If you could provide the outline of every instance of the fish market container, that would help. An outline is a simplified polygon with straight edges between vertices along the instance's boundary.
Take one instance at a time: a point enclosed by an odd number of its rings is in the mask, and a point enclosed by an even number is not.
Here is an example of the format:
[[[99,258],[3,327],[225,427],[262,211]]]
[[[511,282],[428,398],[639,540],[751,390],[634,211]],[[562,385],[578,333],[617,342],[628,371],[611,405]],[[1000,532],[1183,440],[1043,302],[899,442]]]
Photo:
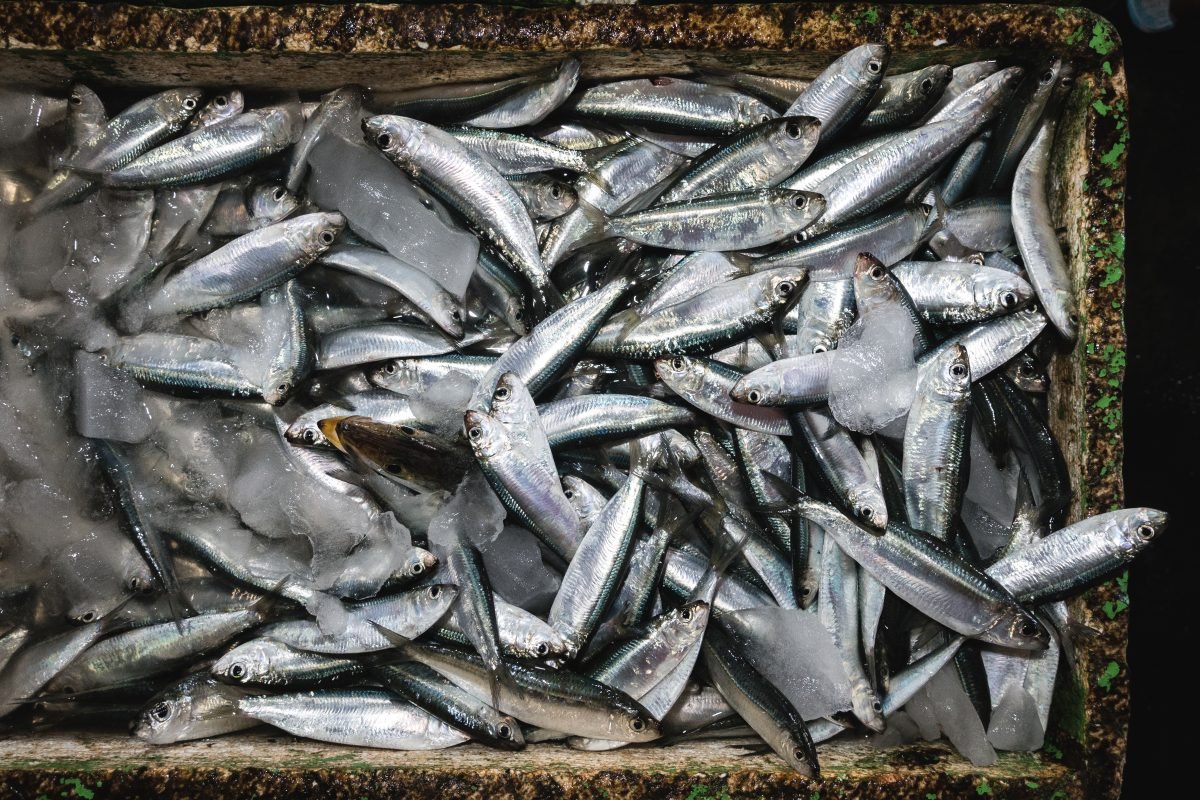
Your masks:
[[[394,89],[420,81],[473,80],[527,72],[575,53],[583,62],[583,80],[685,73],[693,63],[808,78],[848,49],[870,40],[892,47],[892,71],[992,57],[1022,64],[1053,53],[1075,62],[1079,75],[1058,136],[1051,186],[1056,222],[1065,232],[1082,321],[1075,349],[1059,351],[1051,365],[1050,420],[1069,463],[1075,492],[1073,519],[1115,508],[1122,502],[1123,250],[1127,93],[1120,44],[1110,23],[1086,10],[1024,5],[914,6],[802,3],[754,5],[555,5],[541,9],[460,5],[232,7],[195,9],[24,2],[0,4],[0,82],[61,89],[74,76],[103,91],[189,85],[322,91],[349,83]],[[1114,798],[1119,795],[1129,711],[1124,580],[1118,578],[1073,601],[1076,617],[1102,633],[1078,644],[1078,666],[1060,671],[1046,747],[1038,754],[1003,753],[994,767],[974,768],[943,743],[918,743],[882,752],[861,740],[820,745],[823,780],[805,780],[772,755],[750,755],[715,741],[591,753],[545,744],[510,753],[472,745],[419,753],[336,747],[264,730],[159,748],[116,734],[0,734],[0,797],[177,797],[235,798],[292,796],[501,797],[875,797]]]

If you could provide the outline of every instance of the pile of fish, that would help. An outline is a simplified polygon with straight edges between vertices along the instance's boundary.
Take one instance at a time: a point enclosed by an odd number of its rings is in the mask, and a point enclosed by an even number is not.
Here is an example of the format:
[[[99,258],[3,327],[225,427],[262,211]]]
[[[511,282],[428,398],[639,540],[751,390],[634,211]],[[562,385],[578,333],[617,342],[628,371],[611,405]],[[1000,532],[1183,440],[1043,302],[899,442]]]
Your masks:
[[[130,725],[144,741],[163,744],[270,725],[297,736],[369,748],[432,749],[473,741],[507,750],[546,740],[592,751],[700,737],[726,739],[816,776],[820,741],[869,734],[880,747],[943,736],[976,764],[1042,745],[1056,672],[1086,628],[1064,601],[1120,570],[1165,529],[1167,515],[1152,509],[1116,510],[1066,525],[1073,494],[1065,462],[1046,419],[1047,361],[1077,336],[1074,293],[1048,201],[1048,171],[1071,66],[936,65],[888,76],[888,48],[870,43],[846,53],[811,82],[698,67],[692,75],[581,83],[579,60],[505,80],[369,92],[348,86],[316,98],[175,87],[118,109],[78,83],[64,97],[0,88],[0,629],[0,723],[11,730]]]

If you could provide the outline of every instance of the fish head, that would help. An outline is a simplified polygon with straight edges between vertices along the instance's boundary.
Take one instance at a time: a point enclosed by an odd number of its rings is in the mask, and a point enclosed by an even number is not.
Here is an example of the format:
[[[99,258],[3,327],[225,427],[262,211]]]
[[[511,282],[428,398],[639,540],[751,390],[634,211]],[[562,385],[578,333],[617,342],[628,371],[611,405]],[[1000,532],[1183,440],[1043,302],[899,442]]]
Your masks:
[[[135,551],[131,551],[124,560],[125,562],[122,566],[122,587],[131,594],[149,594],[155,591],[158,585],[149,566],[141,555]]]
[[[1050,635],[1046,627],[1031,613],[1013,602],[1005,611],[994,626],[977,637],[981,640],[1006,647],[1023,650],[1046,650],[1050,642]]]
[[[259,109],[257,113],[267,134],[266,139],[268,143],[276,148],[280,149],[296,142],[299,138],[303,129],[303,118],[297,106],[274,106],[267,108]]]
[[[564,496],[570,501],[580,519],[586,523],[590,523],[606,505],[607,501],[603,494],[589,483],[578,476],[568,475],[563,477],[562,482]]]
[[[1165,512],[1150,508],[1136,508],[1115,512],[1115,518],[1108,528],[1108,535],[1115,539],[1115,543],[1124,557],[1130,560],[1160,535],[1167,528],[1168,516]]]
[[[284,644],[273,639],[264,638],[252,640],[237,646],[226,653],[214,663],[210,670],[213,676],[227,683],[245,684],[249,683],[270,685],[273,681],[272,658],[274,653],[286,648]]]
[[[525,384],[517,374],[512,372],[505,372],[497,381],[491,400],[491,413],[498,418],[507,419],[513,419],[519,412],[520,408],[530,408],[534,407],[534,402]]]
[[[396,392],[405,394],[420,390],[421,386],[418,366],[416,361],[411,359],[393,359],[369,371],[367,377],[373,385]]]
[[[661,358],[655,361],[655,372],[672,390],[697,391],[704,384],[705,368],[704,362],[699,359],[687,356],[680,355],[670,358]]]
[[[693,600],[669,612],[668,623],[663,630],[664,637],[673,651],[680,652],[691,647],[702,638],[710,617],[710,604],[703,600]]]
[[[1014,275],[1012,279],[996,280],[986,280],[976,272],[977,278],[973,286],[973,299],[978,306],[992,310],[997,313],[1009,313],[1029,302],[1034,298],[1034,292],[1030,284]]]
[[[153,105],[154,111],[165,119],[173,126],[182,126],[198,110],[203,93],[199,88],[178,88],[165,91],[156,96]]]
[[[874,256],[868,253],[859,253],[855,263],[854,282],[855,298],[860,310],[870,306],[898,302],[900,298],[898,284],[886,266]]]
[[[762,278],[761,290],[763,295],[763,299],[768,309],[775,311],[789,306],[797,301],[807,277],[807,270],[802,267],[781,267],[760,274]]]
[[[332,246],[346,226],[346,218],[338,212],[314,212],[285,220],[277,224],[285,227],[286,235],[299,244],[303,251],[314,258]]]
[[[568,94],[573,91],[578,81],[581,74],[581,63],[579,59],[574,57],[568,57],[558,64],[554,71],[554,76],[553,81],[560,86],[563,86]]]
[[[464,316],[464,310],[453,295],[446,291],[439,291],[431,299],[432,308],[430,314],[434,319],[435,324],[454,339],[461,339],[464,334],[463,324]]]
[[[1036,357],[1031,353],[1025,352],[1012,361],[1004,372],[1023,392],[1045,394],[1049,388],[1049,377],[1039,365]]]
[[[68,117],[74,122],[75,120],[95,124],[103,121],[106,113],[103,103],[95,92],[84,84],[77,83],[72,85],[68,97]]]
[[[779,113],[759,99],[748,95],[737,94],[734,101],[736,122],[739,128],[744,128],[771,121],[779,117]]]
[[[414,546],[402,565],[401,569],[405,577],[411,579],[417,579],[434,571],[439,563],[438,557],[431,552],[422,548]]]
[[[802,159],[815,148],[820,136],[820,120],[811,116],[780,117],[770,123],[771,131],[767,138],[773,150],[785,158]]]
[[[362,127],[366,138],[390,158],[402,166],[411,163],[412,156],[418,152],[423,141],[428,125],[416,119],[395,115],[376,115],[363,120]]]
[[[781,394],[781,376],[772,371],[767,371],[760,375],[750,374],[739,379],[730,392],[730,396],[736,401],[756,405],[762,404]]]
[[[861,486],[851,488],[847,493],[847,499],[856,520],[870,532],[876,535],[882,535],[888,525],[888,514],[885,501],[881,490],[876,486],[869,484],[865,484]]]
[[[778,754],[798,773],[807,777],[815,777],[818,773],[815,750],[810,745],[806,744],[804,735],[800,731],[792,729],[787,726],[779,726],[770,744],[773,750]]]
[[[319,420],[307,419],[295,421],[285,429],[284,435],[287,440],[294,444],[312,447],[333,446],[321,430]]]
[[[190,126],[196,128],[206,127],[231,118],[243,112],[244,108],[244,95],[238,90],[234,89],[217,95],[210,99],[198,113]]]
[[[823,215],[827,204],[824,196],[815,192],[799,190],[774,189],[767,192],[771,205],[777,210],[780,219],[793,236],[808,227]]]
[[[133,726],[133,733],[140,739],[152,744],[168,744],[177,741],[186,729],[192,717],[192,696],[188,688],[193,683],[186,680],[164,690],[147,702]]]
[[[523,298],[514,296],[505,299],[503,312],[504,320],[512,332],[518,336],[525,336],[529,330],[525,305]]]
[[[286,218],[299,208],[300,204],[298,199],[288,191],[281,182],[267,182],[258,185],[252,190],[248,207],[251,215],[255,220],[270,224],[280,221]]]
[[[880,83],[888,65],[890,50],[887,45],[875,43],[867,43],[856,48],[842,57],[841,74],[849,82],[865,90]]]
[[[920,390],[949,401],[962,400],[970,394],[971,376],[968,352],[962,344],[954,344],[926,365],[927,372],[921,369]]]
[[[906,99],[912,102],[940,97],[949,83],[952,73],[952,68],[943,64],[936,64],[924,68],[916,72],[904,88]]]
[[[477,459],[488,459],[493,458],[511,449],[511,440],[503,424],[494,417],[486,413],[472,409],[467,411],[464,416],[464,429],[466,437]]]
[[[522,627],[513,642],[508,646],[513,647],[520,657],[542,661],[565,658],[573,651],[569,641],[548,624],[530,624]]]

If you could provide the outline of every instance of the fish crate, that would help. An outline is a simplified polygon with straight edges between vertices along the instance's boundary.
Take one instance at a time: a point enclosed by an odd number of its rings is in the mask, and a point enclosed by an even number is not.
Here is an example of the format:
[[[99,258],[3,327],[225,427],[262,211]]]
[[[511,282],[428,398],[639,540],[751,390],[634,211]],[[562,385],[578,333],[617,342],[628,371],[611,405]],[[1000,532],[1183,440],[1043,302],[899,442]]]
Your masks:
[[[552,5],[540,8],[468,5],[249,6],[185,9],[107,4],[25,2],[0,4],[0,80],[61,91],[73,77],[108,93],[183,85],[324,91],[352,82],[375,88],[501,77],[535,70],[573,53],[583,61],[583,80],[685,74],[695,65],[720,66],[789,77],[812,77],[842,52],[869,41],[892,48],[891,71],[991,57],[1022,65],[1052,53],[1073,61],[1079,75],[1061,123],[1050,185],[1055,219],[1065,233],[1081,321],[1076,346],[1058,351],[1051,364],[1050,421],[1067,458],[1075,491],[1072,519],[1118,507],[1122,500],[1122,443],[1124,188],[1128,140],[1127,91],[1120,43],[1112,24],[1085,9],[1024,5],[877,5],[805,3],[718,5]],[[335,747],[262,730],[160,748],[117,734],[0,732],[0,798],[283,797],[475,797],[881,798],[990,797],[1045,799],[1118,797],[1124,763],[1129,705],[1125,580],[1118,577],[1072,601],[1075,615],[1100,635],[1079,642],[1076,669],[1061,668],[1046,745],[1038,754],[1002,753],[996,766],[976,769],[941,742],[878,750],[863,740],[837,740],[820,746],[822,779],[804,779],[773,755],[753,755],[716,741],[591,753],[546,743],[509,753],[474,745],[421,753]]]

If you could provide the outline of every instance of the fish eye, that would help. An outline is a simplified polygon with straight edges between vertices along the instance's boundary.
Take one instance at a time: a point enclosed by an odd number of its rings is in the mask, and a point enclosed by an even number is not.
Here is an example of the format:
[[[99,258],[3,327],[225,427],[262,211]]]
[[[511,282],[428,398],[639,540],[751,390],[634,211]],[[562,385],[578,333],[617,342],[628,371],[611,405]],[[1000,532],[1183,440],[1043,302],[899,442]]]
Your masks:
[[[10,340],[13,347],[18,347],[21,342],[20,336],[16,334],[13,334]]]
[[[513,315],[514,319],[519,321],[524,319],[524,313],[522,309],[518,308],[514,310]]]
[[[805,760],[807,756],[804,750],[800,747],[795,747],[792,752],[793,758],[799,761]]]
[[[228,103],[227,98],[223,95],[219,95],[214,98],[213,102],[216,107],[221,108],[225,107]]]
[[[510,395],[510,390],[506,387],[501,386],[496,389],[494,395],[494,400],[503,401],[508,399]]]
[[[756,404],[760,403],[761,399],[761,394],[756,390],[752,390],[747,393],[746,397],[748,402],[752,404]]]
[[[868,71],[873,74],[877,74],[881,72],[882,68],[881,61],[873,60],[868,62],[867,67]]]
[[[759,116],[759,123],[764,123],[770,121],[772,118],[768,115],[764,114]]]
[[[391,135],[385,132],[377,135],[376,140],[377,145],[382,148],[386,148],[389,147],[392,141]]]
[[[536,645],[535,650],[536,654],[543,657],[549,655],[550,651],[549,645],[545,642],[540,642]]]
[[[505,739],[510,739],[512,735],[512,729],[506,724],[501,724],[497,730],[499,737]]]
[[[165,702],[159,702],[151,709],[150,713],[153,718],[160,722],[164,722],[170,718],[171,714],[171,710],[169,704]]]
[[[1069,321],[1073,324],[1078,324],[1080,320],[1079,315],[1075,312],[1069,312],[1068,317]]]
[[[685,360],[679,356],[671,360],[670,365],[673,370],[677,372],[681,372],[685,370],[687,365]]]
[[[291,388],[290,384],[285,382],[276,387],[277,393],[281,394],[285,394],[289,392]]]
[[[928,94],[932,91],[933,87],[933,83],[931,79],[927,78],[921,82],[920,86],[920,90],[922,94]]]
[[[882,712],[882,703],[878,700],[874,700],[872,704],[872,709],[876,712]]]
[[[310,445],[315,445],[317,442],[317,435],[315,431],[310,429],[304,431],[301,438],[304,443]]]
[[[412,575],[418,575],[424,573],[424,565],[419,560],[413,564],[411,571]]]
[[[134,576],[129,579],[128,583],[128,587],[130,591],[135,592],[139,592],[141,589],[141,580],[138,576]]]
[[[287,193],[285,188],[281,187],[277,187],[273,192],[272,196],[275,201],[281,201],[285,198]]]
[[[1142,524],[1136,529],[1139,536],[1144,540],[1150,540],[1156,533],[1155,528],[1149,524]]]
[[[800,594],[805,597],[811,593],[811,589],[808,587],[800,587]]]
[[[866,520],[871,520],[875,517],[873,510],[870,506],[864,505],[859,508],[858,512],[860,517]]]
[[[321,243],[325,245],[331,245],[335,239],[335,234],[329,230],[321,231],[319,238]]]
[[[1046,84],[1053,80],[1053,71],[1048,69],[1041,76],[1039,80],[1041,84]]]
[[[441,593],[441,587],[437,585],[429,587],[429,596],[431,599],[435,599],[439,597]]]
[[[561,197],[562,193],[562,189],[556,184],[552,185],[549,193],[552,198],[557,199]]]
[[[69,103],[76,106],[81,105],[83,101],[82,97],[78,94],[72,93],[69,98]]]
[[[407,436],[411,436],[415,435],[416,431],[412,426],[404,425],[400,425],[399,429],[401,433]]]
[[[229,676],[236,680],[240,680],[244,678],[246,674],[246,669],[241,663],[236,663],[229,668]]]
[[[384,368],[384,372],[389,375],[395,374],[398,368],[395,363],[388,363]]]
[[[1020,633],[1026,637],[1034,637],[1038,632],[1038,626],[1031,621],[1024,621],[1020,628]]]
[[[1073,85],[1074,80],[1072,76],[1065,76],[1061,81],[1061,86],[1066,89],[1070,89]]]
[[[690,622],[693,617],[693,611],[689,608],[686,607],[682,609],[680,616],[683,622]]]
[[[801,128],[799,124],[793,121],[785,125],[785,131],[788,137],[794,139],[799,139],[801,132]]]
[[[881,265],[876,265],[871,270],[869,274],[871,278],[877,281],[883,280],[886,275],[886,271]]]
[[[469,440],[476,442],[480,440],[483,436],[482,428],[478,426],[475,426],[468,429],[467,434]]]
[[[808,197],[801,195],[794,198],[793,203],[796,208],[802,209],[806,207],[808,203]]]
[[[76,690],[73,686],[65,686],[61,688],[64,695],[71,695],[75,694]]]
[[[460,311],[456,308],[454,308],[449,311],[449,315],[453,320],[460,321],[462,317]]]
[[[568,499],[572,499],[575,495],[574,491],[570,488],[564,488],[563,492],[564,496]]]
[[[189,111],[193,111],[197,106],[197,101],[193,98],[188,97],[184,100],[182,105],[185,110]]]
[[[812,352],[815,354],[824,353],[828,351],[828,347],[824,344],[818,344],[813,346]]]
[[[949,370],[951,376],[960,379],[966,377],[968,373],[967,367],[961,363],[953,363]]]
[[[642,719],[634,717],[636,718],[631,719],[629,725],[634,732],[640,732],[646,729],[646,724]]]
[[[1018,302],[1017,296],[1011,292],[1006,292],[1001,295],[1000,300],[1002,306],[1006,309],[1010,309],[1015,308]]]
[[[794,292],[795,286],[794,282],[788,280],[784,280],[779,283],[776,288],[777,294],[785,298],[789,296]]]
[[[80,618],[82,622],[87,623],[93,622],[97,619],[97,615],[94,610],[90,610],[82,614]]]

